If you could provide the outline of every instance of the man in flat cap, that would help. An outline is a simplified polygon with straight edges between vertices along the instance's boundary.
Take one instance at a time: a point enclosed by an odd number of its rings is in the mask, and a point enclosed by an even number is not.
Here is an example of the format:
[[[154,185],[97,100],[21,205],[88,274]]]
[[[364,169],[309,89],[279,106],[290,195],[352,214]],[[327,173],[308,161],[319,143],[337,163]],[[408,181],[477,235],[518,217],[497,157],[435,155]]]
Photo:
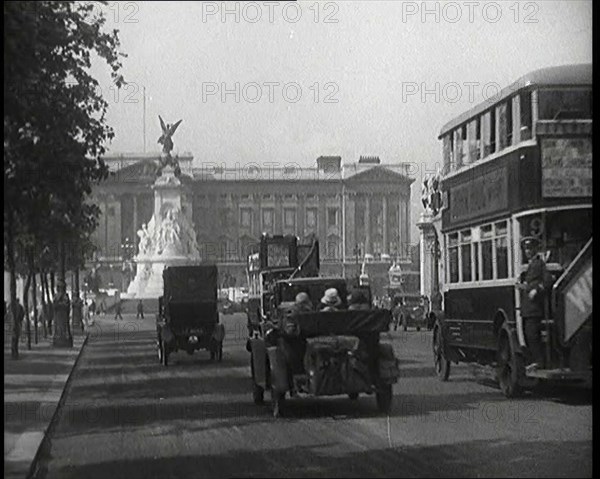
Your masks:
[[[523,321],[524,332],[530,358],[530,363],[526,369],[529,373],[542,366],[544,359],[541,337],[541,322],[545,315],[544,303],[548,286],[548,276],[545,262],[538,254],[540,243],[536,237],[524,237],[521,242],[524,253],[528,261],[528,268],[521,276],[521,280],[517,287],[522,290],[521,299],[521,314]]]

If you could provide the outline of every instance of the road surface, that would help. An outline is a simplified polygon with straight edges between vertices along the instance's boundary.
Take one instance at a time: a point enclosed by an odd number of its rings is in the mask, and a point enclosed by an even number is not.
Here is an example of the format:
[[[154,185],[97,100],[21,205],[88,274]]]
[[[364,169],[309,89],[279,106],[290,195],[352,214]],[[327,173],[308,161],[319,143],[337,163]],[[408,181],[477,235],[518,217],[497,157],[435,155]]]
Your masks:
[[[286,418],[274,419],[270,413],[268,395],[265,406],[255,406],[252,401],[244,315],[222,316],[227,332],[222,363],[210,362],[208,352],[200,351],[191,356],[182,351],[171,355],[169,367],[160,366],[156,352],[154,319],[136,320],[127,314],[121,323],[108,316],[98,320],[68,387],[66,400],[52,431],[50,447],[42,456],[40,478],[101,478],[292,477],[359,477],[548,476],[571,477],[592,476],[592,418],[591,393],[585,390],[550,389],[518,400],[506,400],[486,372],[466,366],[453,367],[449,382],[439,383],[432,370],[431,332],[392,332],[390,336],[401,362],[402,377],[394,387],[394,403],[389,417],[377,413],[374,396],[361,396],[356,403],[345,397],[289,400]]]

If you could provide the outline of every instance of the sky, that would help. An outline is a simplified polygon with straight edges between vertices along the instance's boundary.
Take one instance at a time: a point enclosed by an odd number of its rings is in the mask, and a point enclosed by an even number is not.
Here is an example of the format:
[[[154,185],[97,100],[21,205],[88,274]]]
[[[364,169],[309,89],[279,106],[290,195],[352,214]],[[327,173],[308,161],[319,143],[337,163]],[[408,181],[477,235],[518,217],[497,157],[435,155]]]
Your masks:
[[[159,114],[169,123],[183,119],[174,137],[174,153],[191,152],[197,165],[208,162],[234,166],[252,162],[312,166],[320,155],[340,155],[344,163],[356,162],[361,155],[380,156],[382,163],[414,162],[415,182],[412,188],[412,219],[419,217],[421,176],[441,161],[441,144],[437,137],[443,124],[533,70],[549,66],[592,62],[592,2],[587,0],[549,1],[466,1],[450,2],[376,1],[370,0],[333,2],[309,0],[291,4],[286,2],[109,2],[105,8],[109,27],[118,29],[125,58],[122,73],[129,84],[118,92],[111,84],[107,68],[97,63],[93,68],[109,106],[108,121],[116,133],[108,153],[144,152],[144,86],[146,94],[146,152],[159,151]]]

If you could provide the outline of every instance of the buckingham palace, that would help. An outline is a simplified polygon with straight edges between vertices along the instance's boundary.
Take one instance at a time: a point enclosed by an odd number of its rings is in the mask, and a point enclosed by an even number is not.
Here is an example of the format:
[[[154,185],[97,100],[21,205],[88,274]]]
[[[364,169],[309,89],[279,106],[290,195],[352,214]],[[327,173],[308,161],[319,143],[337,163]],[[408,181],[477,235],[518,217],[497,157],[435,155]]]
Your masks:
[[[303,241],[314,234],[319,240],[323,274],[356,276],[362,262],[381,265],[382,274],[394,262],[410,262],[410,186],[413,181],[406,163],[385,164],[377,157],[362,156],[355,162],[343,162],[340,156],[320,156],[312,167],[302,167],[298,164],[270,162],[228,166],[214,162],[196,162],[190,153],[177,157],[185,202],[193,210],[186,213],[192,221],[202,259],[217,263],[221,272],[235,278],[238,285],[244,284],[247,257],[255,250],[261,233],[297,235]],[[154,196],[152,187],[157,175],[157,154],[108,155],[104,159],[111,173],[93,192],[93,201],[101,207],[102,215],[92,240],[97,248],[94,261],[101,274],[103,286],[124,289],[131,278],[126,266],[138,249],[138,232],[150,219],[154,210]]]

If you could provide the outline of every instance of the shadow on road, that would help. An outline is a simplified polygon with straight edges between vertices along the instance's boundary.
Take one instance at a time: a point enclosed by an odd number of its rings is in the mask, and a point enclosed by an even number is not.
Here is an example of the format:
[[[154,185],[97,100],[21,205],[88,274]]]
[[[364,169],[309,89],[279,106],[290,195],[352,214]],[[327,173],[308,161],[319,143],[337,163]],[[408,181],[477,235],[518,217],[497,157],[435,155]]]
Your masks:
[[[71,478],[160,478],[241,477],[458,477],[511,476],[517,470],[522,477],[556,476],[561,477],[590,477],[592,472],[592,451],[590,442],[567,441],[569,450],[577,452],[565,457],[563,443],[546,441],[542,442],[510,442],[499,440],[481,440],[433,446],[420,446],[375,448],[363,451],[348,451],[347,445],[342,442],[324,442],[313,445],[252,450],[231,448],[222,454],[172,457],[153,457],[92,463],[80,466],[70,465],[64,467],[52,477]]]

